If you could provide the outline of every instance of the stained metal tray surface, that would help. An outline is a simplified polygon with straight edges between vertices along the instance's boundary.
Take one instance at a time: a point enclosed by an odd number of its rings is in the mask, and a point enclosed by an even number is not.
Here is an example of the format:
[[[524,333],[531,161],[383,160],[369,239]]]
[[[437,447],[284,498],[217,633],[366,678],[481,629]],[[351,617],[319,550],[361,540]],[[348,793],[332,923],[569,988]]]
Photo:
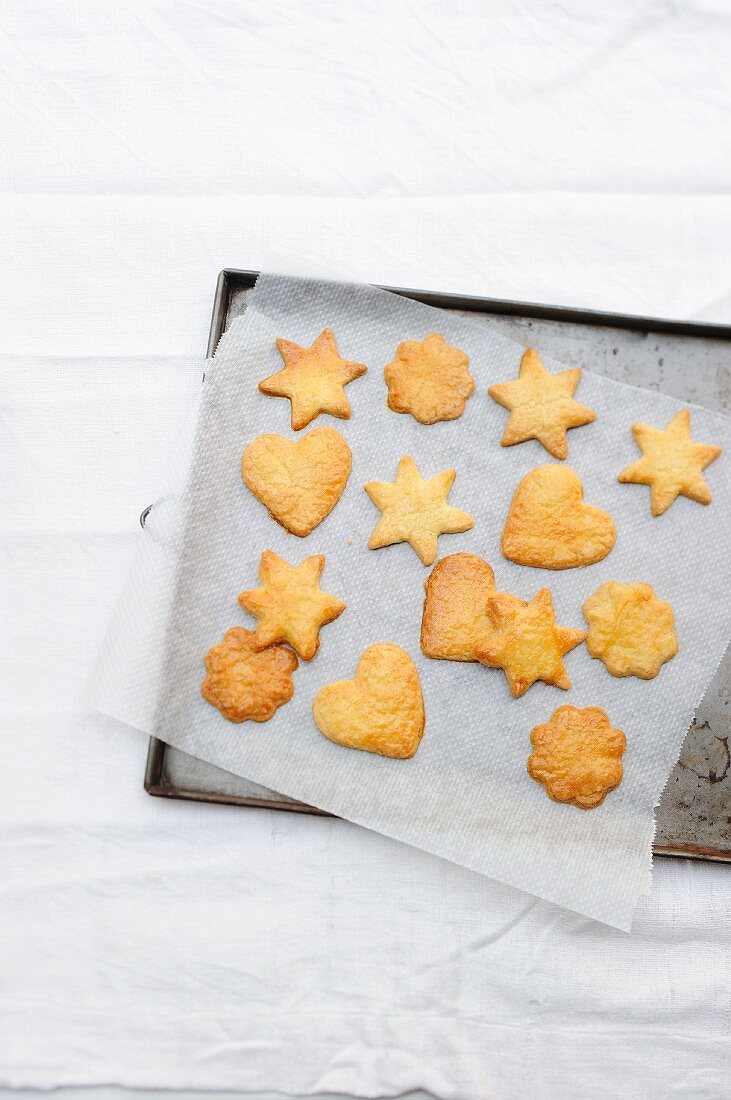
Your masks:
[[[484,298],[385,287],[391,291],[437,307],[469,313],[472,321],[488,323],[493,329],[525,345],[535,346],[571,366],[582,366],[615,379],[662,392],[719,411],[731,413],[731,326],[659,319]],[[731,862],[731,771],[729,753],[731,730],[731,649],[709,687],[657,809],[654,853]],[[145,777],[145,789],[154,796],[330,815],[210,765],[151,738]],[[208,348],[210,357],[232,319],[243,312],[247,293],[255,283],[258,272],[225,270],[218,277]]]

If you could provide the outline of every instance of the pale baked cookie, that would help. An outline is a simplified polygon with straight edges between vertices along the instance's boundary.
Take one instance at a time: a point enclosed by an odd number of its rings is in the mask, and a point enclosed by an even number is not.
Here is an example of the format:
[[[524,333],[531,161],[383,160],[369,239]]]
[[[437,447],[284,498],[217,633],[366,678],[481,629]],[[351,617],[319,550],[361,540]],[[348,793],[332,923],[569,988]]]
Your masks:
[[[702,474],[703,470],[722,453],[721,446],[695,444],[690,438],[690,411],[682,408],[663,430],[642,424],[633,424],[632,431],[636,442],[642,452],[642,457],[625,468],[618,476],[619,482],[644,484],[651,486],[651,511],[653,516],[658,516],[665,512],[680,494],[707,506],[712,500],[711,492]]]
[[[397,413],[411,413],[422,425],[456,419],[462,415],[467,401],[474,391],[476,383],[468,371],[468,356],[459,349],[448,345],[441,333],[432,333],[420,341],[406,340],[398,345],[394,359],[386,366],[384,375],[388,390],[387,406]]]
[[[365,485],[365,491],[383,514],[369,540],[369,548],[374,549],[397,543],[408,541],[425,566],[432,564],[437,554],[438,536],[444,533],[460,533],[474,527],[474,518],[467,513],[446,503],[447,497],[456,476],[455,469],[448,469],[429,479],[423,479],[413,459],[405,455],[400,461],[394,483],[371,482]]]
[[[351,451],[341,434],[333,427],[316,428],[299,440],[293,441],[279,435],[267,434],[257,437],[245,449],[242,459],[242,477],[247,487],[265,506],[275,520],[292,533],[301,537],[308,535],[330,512],[341,497],[351,471]]]
[[[657,675],[662,665],[674,657],[679,648],[674,626],[674,614],[671,605],[656,596],[652,587],[646,583],[622,583],[610,581],[603,584],[584,603],[583,612],[589,627],[587,646],[592,657],[602,660],[609,672],[616,677],[635,676],[642,679],[651,679]]]
[[[255,648],[261,649],[279,642],[288,642],[304,661],[310,661],[318,651],[320,628],[338,617],[346,607],[343,601],[322,591],[318,584],[325,564],[325,555],[319,554],[306,558],[300,565],[294,566],[267,549],[261,555],[259,571],[260,588],[242,592],[237,599],[241,607],[259,620],[254,635]]]
[[[609,792],[619,786],[623,777],[621,758],[626,746],[625,733],[612,727],[605,711],[597,706],[581,709],[566,704],[555,710],[549,722],[534,727],[531,733],[533,751],[528,760],[527,769],[532,778],[545,787],[547,793],[554,801],[571,804],[583,809],[596,808]]]
[[[492,636],[478,648],[478,659],[489,666],[503,668],[512,695],[517,698],[523,695],[536,681],[540,680],[566,690],[572,686],[563,662],[563,656],[583,641],[587,635],[585,631],[561,627],[556,623],[550,589],[541,589],[528,604],[506,594],[497,593],[487,600],[487,614],[494,628]]]
[[[238,723],[248,720],[263,722],[269,720],[280,706],[289,701],[295,691],[291,673],[298,667],[298,659],[290,649],[282,646],[274,646],[260,651],[256,648],[253,633],[241,627],[234,627],[227,631],[222,641],[211,648],[205,656],[206,675],[201,688],[204,698],[219,710],[227,720]]]
[[[496,627],[487,614],[487,601],[495,592],[493,571],[489,564],[478,556],[468,553],[458,553],[440,559],[425,582],[425,597],[421,628],[421,649],[429,658],[459,661],[478,661],[477,652],[495,638]],[[514,598],[516,606],[523,603],[516,598],[502,594],[506,600]]]
[[[519,483],[513,497],[503,532],[501,546],[504,556],[517,564],[552,569],[561,569],[584,566],[600,561],[610,552],[616,542],[616,530],[612,518],[600,508],[583,503],[583,487],[579,478],[569,467],[547,464],[530,471]]]
[[[310,347],[306,348],[285,339],[277,339],[276,343],[285,364],[283,369],[260,382],[259,389],[263,394],[288,398],[291,403],[291,425],[293,430],[300,430],[323,412],[344,419],[350,418],[350,406],[343,387],[367,371],[364,364],[343,359],[339,354],[332,329],[326,327]]]
[[[572,399],[581,377],[581,368],[573,368],[552,375],[546,370],[538,353],[529,347],[522,356],[518,379],[510,382],[495,384],[488,389],[489,396],[511,412],[501,443],[504,447],[536,438],[554,458],[564,459],[568,456],[567,430],[591,423],[596,415],[593,410]]]
[[[417,752],[424,730],[425,714],[418,672],[409,655],[398,646],[388,643],[371,645],[363,653],[359,661],[354,680],[341,680],[327,685],[318,692],[313,702],[313,716],[318,727],[326,738],[343,746],[395,758],[410,758]]]

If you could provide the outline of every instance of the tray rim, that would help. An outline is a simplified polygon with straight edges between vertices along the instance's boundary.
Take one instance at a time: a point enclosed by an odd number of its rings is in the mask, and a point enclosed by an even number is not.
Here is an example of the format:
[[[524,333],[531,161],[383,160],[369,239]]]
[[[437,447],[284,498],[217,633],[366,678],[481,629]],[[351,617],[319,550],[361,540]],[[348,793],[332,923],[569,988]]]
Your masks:
[[[551,320],[644,332],[731,341],[731,325],[706,322],[695,322],[527,302],[445,292],[436,292],[377,285],[381,289],[440,308]],[[170,785],[164,778],[164,760],[168,745],[152,735],[149,739],[143,787],[150,796],[179,800],[241,807],[260,808],[329,817],[335,816],[327,811],[298,802],[268,800],[211,792],[198,791]],[[211,358],[226,327],[233,288],[253,288],[260,272],[254,270],[226,268],[218,272],[207,349],[207,358]],[[731,861],[731,853],[724,853],[716,849],[690,845],[683,848],[653,845],[652,854],[723,863]],[[153,505],[147,505],[139,518],[143,527]]]
[[[441,308],[526,317],[534,319],[565,321],[574,323],[683,336],[692,336],[708,339],[731,340],[731,325],[713,322],[698,322],[556,305],[462,294],[455,292],[429,291],[375,284],[379,289]],[[213,307],[207,354],[210,358],[223,332],[232,286],[252,288],[261,272],[253,270],[225,268],[218,275]]]

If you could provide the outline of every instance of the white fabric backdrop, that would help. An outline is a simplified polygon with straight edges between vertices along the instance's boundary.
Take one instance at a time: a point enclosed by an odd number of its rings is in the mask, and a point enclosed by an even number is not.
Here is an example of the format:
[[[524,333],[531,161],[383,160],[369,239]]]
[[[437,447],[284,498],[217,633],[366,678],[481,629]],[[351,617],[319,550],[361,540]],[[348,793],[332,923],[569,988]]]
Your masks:
[[[140,792],[144,750],[137,735],[82,709],[78,701],[137,537],[137,514],[154,496],[179,420],[197,387],[216,271],[224,266],[257,267],[269,245],[285,246],[374,281],[727,321],[731,312],[728,92],[731,15],[725,2],[548,4],[543,0],[433,3],[67,3],[6,1],[0,8],[2,91],[0,102],[0,219],[6,275],[0,300],[0,528],[2,736],[0,743],[0,1084],[15,1086],[116,1083],[132,1086],[345,1091],[372,1096],[422,1086],[445,1098],[694,1097],[720,1100],[729,1068],[729,879],[723,867],[661,861],[631,937],[595,925],[343,823],[156,801]]]

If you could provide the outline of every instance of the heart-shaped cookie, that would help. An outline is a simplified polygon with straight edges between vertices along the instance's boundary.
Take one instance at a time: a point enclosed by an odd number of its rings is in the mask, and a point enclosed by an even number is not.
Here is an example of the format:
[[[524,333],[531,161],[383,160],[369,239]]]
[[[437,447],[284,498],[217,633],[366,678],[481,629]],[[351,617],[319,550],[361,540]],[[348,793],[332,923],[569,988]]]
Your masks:
[[[463,552],[447,556],[439,561],[425,583],[426,594],[422,616],[421,635],[421,649],[429,658],[462,661],[476,661],[476,650],[485,635],[491,632],[486,610],[488,598],[495,594],[494,572],[487,562],[475,555]]]
[[[330,512],[341,497],[351,471],[351,451],[341,434],[333,427],[316,428],[300,439],[294,441],[275,434],[265,434],[256,438],[246,447],[242,459],[242,477],[247,487],[265,506],[274,519],[293,534],[303,537],[309,534]]]
[[[530,471],[519,483],[513,497],[501,540],[503,556],[518,564],[553,569],[561,569],[584,566],[600,561],[610,552],[616,540],[616,529],[612,519],[604,510],[583,503],[583,486],[575,472],[566,466],[547,464]]]
[[[461,552],[445,557],[439,561],[425,583],[426,596],[423,609],[421,631],[421,647],[424,654],[433,659],[460,661],[485,661],[482,655],[488,646],[495,644],[499,628],[488,612],[488,601],[496,595],[493,570],[487,562],[473,554]],[[503,605],[523,606],[523,601],[504,593],[499,593]]]
[[[318,727],[326,738],[343,746],[400,759],[412,757],[418,749],[424,730],[425,714],[418,672],[409,655],[398,646],[388,643],[379,643],[367,648],[360,658],[354,680],[340,680],[325,686],[317,694],[313,702],[313,716]]]

